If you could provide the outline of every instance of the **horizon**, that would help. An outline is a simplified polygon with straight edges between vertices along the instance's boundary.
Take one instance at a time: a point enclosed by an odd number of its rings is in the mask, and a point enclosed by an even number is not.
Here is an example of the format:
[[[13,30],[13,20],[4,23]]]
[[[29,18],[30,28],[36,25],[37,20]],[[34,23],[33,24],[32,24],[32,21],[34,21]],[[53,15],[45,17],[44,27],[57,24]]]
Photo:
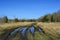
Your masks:
[[[10,19],[14,19],[12,18],[16,17],[20,19],[36,19],[46,14],[52,14],[54,12],[58,12],[56,11],[60,10],[60,1],[58,0],[0,0],[0,16],[6,16]]]

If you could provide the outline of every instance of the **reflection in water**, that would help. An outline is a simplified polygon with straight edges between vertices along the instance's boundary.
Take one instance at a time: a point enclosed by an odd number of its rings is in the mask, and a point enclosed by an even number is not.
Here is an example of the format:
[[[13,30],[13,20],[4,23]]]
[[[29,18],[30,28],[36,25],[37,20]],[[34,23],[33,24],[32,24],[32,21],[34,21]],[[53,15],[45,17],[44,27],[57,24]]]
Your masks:
[[[7,36],[6,40],[8,40],[10,36],[11,37],[14,33],[16,33],[16,32],[20,32],[20,35],[21,35],[21,40],[23,40],[23,38],[28,38],[26,37],[26,31],[29,31],[32,35],[34,35],[34,33],[36,31],[36,28],[38,32],[42,32],[41,28],[37,27],[35,28],[34,26],[30,26],[30,27],[20,27],[20,28],[18,28],[11,32],[9,35]],[[24,39],[25,40],[25,39]],[[27,40],[27,39],[26,40]]]
[[[34,30],[35,30],[33,26],[29,27],[28,31],[33,35],[34,35]]]
[[[38,31],[41,32],[42,32],[42,30],[38,28]]]
[[[20,29],[19,30],[22,36],[25,36],[25,34],[27,27],[24,27]]]
[[[18,29],[22,29],[20,28],[15,29],[12,33],[11,31],[10,35],[12,35],[16,32],[20,30]]]

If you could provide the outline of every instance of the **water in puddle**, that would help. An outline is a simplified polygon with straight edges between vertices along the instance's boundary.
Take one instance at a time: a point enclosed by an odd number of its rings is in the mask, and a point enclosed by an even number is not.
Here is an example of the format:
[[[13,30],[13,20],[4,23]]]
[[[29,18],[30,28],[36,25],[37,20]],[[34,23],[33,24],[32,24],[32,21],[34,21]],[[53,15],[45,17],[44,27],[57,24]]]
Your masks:
[[[33,35],[34,35],[34,30],[35,30],[33,26],[29,27],[28,31]]]
[[[16,29],[9,34],[12,35],[18,31],[20,31],[18,30],[22,28],[18,28]]]
[[[20,29],[19,30],[22,36],[25,36],[25,34],[27,27],[24,27]]]
[[[26,37],[27,38],[25,34],[26,32],[27,31],[31,33],[32,35],[33,36],[36,29],[39,29],[37,31],[41,32],[43,31],[39,28],[35,28],[34,26],[29,26],[31,27],[21,27],[16,29],[9,34],[11,35],[7,35],[9,36],[5,39],[8,40],[8,38],[18,31],[19,33],[20,31],[20,35],[23,35],[20,37],[24,38],[22,37]],[[22,40],[23,40],[24,39],[22,39]],[[26,38],[26,40],[27,40],[27,39]]]

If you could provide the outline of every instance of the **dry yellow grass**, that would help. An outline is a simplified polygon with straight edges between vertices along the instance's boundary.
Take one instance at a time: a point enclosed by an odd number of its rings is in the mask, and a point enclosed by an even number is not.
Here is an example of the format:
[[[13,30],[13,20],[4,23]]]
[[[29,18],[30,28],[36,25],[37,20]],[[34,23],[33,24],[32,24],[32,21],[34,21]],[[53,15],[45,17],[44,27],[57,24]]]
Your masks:
[[[55,31],[60,34],[60,22],[54,23],[48,23],[38,22],[36,23],[45,30],[47,31],[50,30],[51,32],[51,30]],[[0,28],[4,28],[4,29],[8,28],[12,28],[25,25],[28,25],[35,22],[18,22],[16,23],[10,23],[0,24]],[[43,26],[41,26],[41,25],[42,25]]]
[[[14,23],[10,23],[0,24],[0,28],[6,29],[7,28],[12,28],[20,26],[28,25],[32,23],[35,23],[33,22],[18,22]]]
[[[47,36],[48,35],[55,39],[55,38],[59,39],[60,37],[60,22],[50,23],[43,23],[41,22],[37,24],[46,32]],[[41,27],[41,25],[42,25],[42,26]]]
[[[4,31],[2,30],[10,29],[22,26],[28,25],[33,23],[35,22],[18,22],[14,23],[10,23],[0,24],[0,34],[4,33]]]
[[[55,40],[56,37],[56,40],[59,39],[60,40],[60,22],[51,23],[41,22],[36,22],[37,24],[38,25],[44,30],[47,35],[53,38],[55,39],[53,40]],[[18,22],[16,23],[10,23],[0,24],[0,30],[8,29],[17,27],[27,25],[34,23],[35,22]],[[4,32],[0,31],[0,35],[1,34]]]
[[[54,23],[48,23],[38,22],[36,23],[45,30],[50,29],[52,30],[53,29],[59,33],[60,33],[60,22]],[[19,26],[28,25],[33,23],[35,22],[18,22],[16,23],[10,23],[0,24],[0,28],[13,28]],[[41,26],[41,25],[42,25],[43,26]]]
[[[39,25],[43,25],[41,27],[45,30],[50,29],[55,31],[59,33],[60,33],[60,22],[54,23],[44,23],[40,22],[40,23],[37,24]]]

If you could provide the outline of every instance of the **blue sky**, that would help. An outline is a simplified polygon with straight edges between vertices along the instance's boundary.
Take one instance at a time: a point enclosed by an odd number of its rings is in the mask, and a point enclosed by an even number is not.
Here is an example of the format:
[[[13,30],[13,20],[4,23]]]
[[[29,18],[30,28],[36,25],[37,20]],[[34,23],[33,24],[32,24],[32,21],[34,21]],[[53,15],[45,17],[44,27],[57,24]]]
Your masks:
[[[12,18],[17,17],[23,19],[27,19],[38,18],[48,13],[52,13],[58,11],[60,8],[60,0],[0,0],[0,16],[8,16],[8,18]]]

